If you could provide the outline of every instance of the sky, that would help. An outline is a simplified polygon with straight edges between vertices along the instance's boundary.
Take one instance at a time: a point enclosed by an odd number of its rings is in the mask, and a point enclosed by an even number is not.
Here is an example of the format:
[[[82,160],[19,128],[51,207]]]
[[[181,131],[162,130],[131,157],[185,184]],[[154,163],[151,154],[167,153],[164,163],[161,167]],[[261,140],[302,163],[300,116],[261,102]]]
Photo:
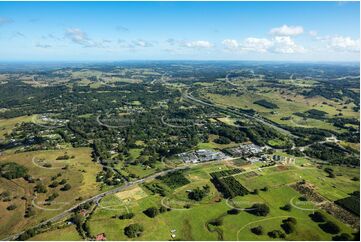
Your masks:
[[[0,2],[0,61],[109,61],[132,60],[249,60],[280,61],[359,61],[360,55],[360,2]]]

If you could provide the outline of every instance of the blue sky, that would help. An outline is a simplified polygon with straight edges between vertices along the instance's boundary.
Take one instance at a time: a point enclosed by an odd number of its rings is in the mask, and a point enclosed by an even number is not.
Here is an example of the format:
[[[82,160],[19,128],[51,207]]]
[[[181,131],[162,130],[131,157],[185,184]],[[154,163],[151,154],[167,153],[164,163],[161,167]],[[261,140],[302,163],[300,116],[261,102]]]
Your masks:
[[[358,61],[360,40],[360,7],[358,2],[0,2],[0,61],[102,61],[125,60],[173,60],[177,59],[198,60],[262,60],[323,61]]]

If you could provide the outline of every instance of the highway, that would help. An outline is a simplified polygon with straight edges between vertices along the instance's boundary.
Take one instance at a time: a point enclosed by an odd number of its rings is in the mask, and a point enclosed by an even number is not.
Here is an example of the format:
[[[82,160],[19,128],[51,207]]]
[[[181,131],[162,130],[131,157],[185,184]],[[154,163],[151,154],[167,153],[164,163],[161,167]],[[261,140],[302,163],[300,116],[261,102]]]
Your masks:
[[[187,92],[189,91],[187,89],[184,93],[183,91],[183,97],[191,100],[200,104],[212,107],[219,109],[221,111],[225,112],[225,111],[239,116],[243,116],[257,121],[263,124],[273,128],[285,134],[294,138],[297,138],[297,136],[292,134],[292,133],[269,122],[263,119],[249,115],[245,113],[241,113],[218,106],[211,103],[205,102],[196,98],[191,95],[192,94]]]

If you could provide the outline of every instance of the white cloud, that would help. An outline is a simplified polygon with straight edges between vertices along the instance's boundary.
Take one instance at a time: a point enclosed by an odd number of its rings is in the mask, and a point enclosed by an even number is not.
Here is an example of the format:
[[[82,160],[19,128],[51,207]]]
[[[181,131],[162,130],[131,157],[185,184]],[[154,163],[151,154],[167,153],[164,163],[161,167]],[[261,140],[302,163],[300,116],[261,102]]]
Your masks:
[[[132,46],[135,47],[152,47],[154,46],[152,42],[140,39],[136,40],[133,40],[131,43]]]
[[[326,39],[328,43],[327,47],[333,50],[338,51],[355,52],[359,52],[360,48],[360,39],[353,39],[350,37],[339,36],[336,36],[332,37],[327,37]]]
[[[108,46],[103,45],[110,42],[106,40],[99,41],[95,41],[88,37],[87,33],[77,28],[70,28],[66,30],[65,34],[65,38],[67,38],[71,40],[73,42],[77,44],[81,45],[85,47],[89,47],[104,48]]]
[[[88,47],[94,46],[94,42],[88,37],[87,33],[84,32],[77,28],[68,28],[65,33],[65,37],[69,39],[73,42],[78,44],[81,45]]]
[[[231,39],[226,39],[222,41],[222,44],[228,49],[233,50],[238,48],[239,46],[239,42],[238,44],[237,40]]]
[[[296,44],[291,37],[287,36],[276,36],[273,41],[274,44],[273,49],[274,52],[286,54],[299,53],[305,52],[305,51],[304,47],[301,46]]]
[[[0,17],[0,26],[7,24],[13,23],[14,21],[12,19],[4,17]]]
[[[249,37],[251,38],[247,38],[241,46],[241,50],[259,52],[267,52],[272,45],[273,45],[272,41],[269,40],[264,38],[259,38]]]
[[[204,49],[208,49],[214,46],[208,41],[202,40],[198,40],[196,41],[186,42],[182,45],[185,47],[192,48]]]
[[[244,51],[249,52],[258,52],[263,53],[270,52],[288,54],[304,52],[305,51],[304,47],[300,46],[295,43],[291,37],[287,36],[276,36],[271,39],[250,37],[245,39],[243,42],[239,42],[236,40],[230,39],[226,39],[222,41],[222,43],[226,49],[233,51],[235,50],[240,52]]]
[[[275,28],[272,28],[270,31],[271,34],[278,36],[294,36],[302,34],[304,31],[303,27],[301,26],[293,26],[283,25],[283,26]]]

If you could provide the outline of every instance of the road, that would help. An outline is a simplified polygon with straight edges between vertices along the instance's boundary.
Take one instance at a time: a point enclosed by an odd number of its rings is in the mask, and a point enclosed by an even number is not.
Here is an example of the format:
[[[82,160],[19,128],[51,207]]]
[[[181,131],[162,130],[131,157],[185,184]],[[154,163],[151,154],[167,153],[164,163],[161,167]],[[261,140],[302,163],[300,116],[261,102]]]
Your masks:
[[[193,101],[201,104],[204,105],[216,108],[224,112],[225,111],[239,116],[243,116],[248,118],[251,119],[256,120],[256,121],[265,125],[273,128],[285,134],[294,138],[296,138],[299,136],[294,135],[290,132],[271,123],[266,121],[263,119],[256,117],[243,113],[241,113],[214,105],[215,104],[205,102],[194,97],[186,90],[183,94],[183,98],[184,97]]]
[[[144,183],[147,179],[148,180],[152,179],[158,176],[162,176],[167,174],[167,173],[188,168],[190,166],[186,165],[188,166],[182,166],[167,170],[159,172],[144,178],[137,180],[133,182],[129,182],[121,186],[105,192],[99,194],[85,200],[77,204],[72,207],[53,217],[41,223],[34,227],[40,227],[38,226],[44,225],[49,222],[53,223],[59,220],[64,218],[75,209],[79,207],[81,205],[91,201],[96,202],[97,202],[102,198],[107,195],[116,193],[124,190],[133,185],[138,184]],[[21,234],[26,231],[23,231],[19,233],[8,237],[1,240],[9,241],[7,240],[14,240]]]
[[[234,87],[238,87],[238,86],[230,81],[228,77],[231,73],[228,73],[225,78],[225,81],[229,84]]]
[[[186,169],[192,166],[194,166],[212,163],[218,162],[222,162],[219,160],[214,160],[216,161],[202,162],[204,163],[186,165],[177,167],[167,170],[156,173],[135,181],[131,182],[129,182],[121,186],[105,192],[99,194],[89,198],[77,204],[57,215],[47,220],[42,222],[32,228],[47,224],[49,222],[53,223],[64,218],[81,205],[85,204],[85,203],[93,201],[93,202],[98,203],[104,196],[116,193],[124,190],[130,187],[131,186],[144,183],[145,181],[153,179],[158,176],[163,176],[169,173],[174,171]],[[26,231],[23,231],[18,233],[2,239],[1,240],[5,241],[9,241],[14,240],[20,235]]]

